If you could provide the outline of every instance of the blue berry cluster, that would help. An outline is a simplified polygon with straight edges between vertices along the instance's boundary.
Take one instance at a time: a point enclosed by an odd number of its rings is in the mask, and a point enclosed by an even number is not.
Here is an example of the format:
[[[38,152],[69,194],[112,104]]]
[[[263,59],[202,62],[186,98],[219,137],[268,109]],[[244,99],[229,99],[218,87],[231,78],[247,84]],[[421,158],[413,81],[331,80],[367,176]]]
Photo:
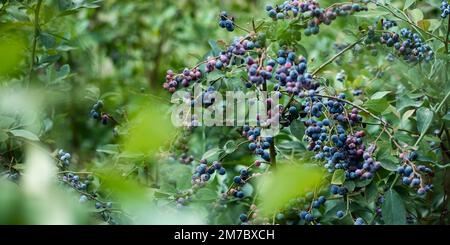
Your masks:
[[[235,176],[234,175],[233,181],[235,185],[241,185],[245,184],[248,179],[250,176],[250,170],[247,168],[243,168],[239,171],[239,175]]]
[[[341,186],[343,187],[336,185],[331,185],[330,189],[330,193],[333,195],[345,195],[348,191],[345,187]]]
[[[433,173],[431,169],[423,165],[419,165],[417,166],[411,162],[416,160],[418,156],[417,152],[413,151],[408,154],[403,152],[399,157],[402,158],[404,165],[397,168],[397,173],[402,176],[402,183],[409,186],[413,188],[417,188],[417,195],[423,195],[427,192],[431,190],[433,186],[432,184],[424,184],[422,176],[424,174],[428,174]]]
[[[272,78],[272,73],[273,67],[272,63],[271,63],[264,67],[259,67],[257,62],[251,57],[248,57],[246,61],[247,67],[248,81],[250,81],[246,83],[246,87],[248,88],[252,87],[253,84],[257,86],[261,85]]]
[[[376,35],[374,29],[369,29],[367,38],[366,43],[378,42],[389,47],[394,47],[397,53],[397,55],[402,57],[407,62],[414,63],[422,61],[430,61],[434,57],[434,53],[429,45],[425,44],[417,33],[412,33],[412,31],[406,28],[402,28],[400,31],[400,34],[393,32],[383,32],[379,38]]]
[[[314,221],[315,218],[312,213],[311,213],[307,211],[301,211],[299,214],[299,216],[301,220],[305,220],[306,222],[310,222]]]
[[[80,179],[80,176],[72,173],[68,173],[62,177],[62,180],[66,183],[70,185],[74,188],[81,191],[85,191],[87,189],[89,182],[89,180],[84,180],[84,181]]]
[[[261,128],[259,127],[253,127],[253,128],[247,125],[244,125],[242,135],[247,138],[250,142],[248,145],[248,149],[253,152],[264,160],[268,162],[270,161],[270,155],[268,150],[274,138],[270,137],[261,137]]]
[[[172,93],[176,91],[176,90],[180,85],[184,87],[188,87],[191,83],[192,82],[198,81],[202,76],[202,74],[200,70],[196,68],[191,69],[185,68],[182,73],[179,74],[175,74],[172,70],[168,70],[166,74],[166,80],[164,84],[163,83],[163,88],[167,90]]]
[[[57,155],[59,160],[66,166],[68,166],[70,164],[71,154],[66,152],[62,149],[59,150]]]
[[[206,69],[205,69],[208,73],[216,69],[221,70],[232,64],[230,62],[232,61],[232,57],[233,55],[237,55],[239,56],[243,55],[248,51],[253,49],[256,47],[254,42],[250,40],[243,38],[235,38],[231,45],[224,51],[220,52],[220,53],[219,57],[209,58],[206,64]]]
[[[194,173],[192,177],[192,184],[201,186],[210,179],[211,175],[217,171],[218,174],[223,175],[227,172],[226,171],[224,167],[217,161],[212,162],[212,163],[209,167],[207,161],[208,160],[204,159],[200,160],[200,164],[196,167]]]
[[[318,2],[314,0],[308,0],[303,2],[296,0],[284,1],[283,4],[275,6],[269,5],[266,6],[266,10],[269,16],[270,17],[275,20],[280,20],[288,18],[293,18],[297,17],[301,14],[308,13],[312,17],[307,26],[304,32],[306,36],[314,35],[319,33],[319,25],[323,23],[324,24],[328,25],[339,16],[346,16],[355,12],[366,11],[368,10],[367,7],[361,5],[357,3],[337,5],[333,7],[324,9],[320,7]]]
[[[389,29],[394,27],[398,25],[397,24],[395,21],[386,19],[383,19],[382,22],[382,26],[384,30],[389,30]]]
[[[259,47],[259,42],[255,42],[251,40],[247,37],[238,37],[233,40],[231,45],[225,50],[220,52],[219,57],[209,57],[205,62],[205,67],[204,72],[209,73],[215,70],[222,70],[228,67],[228,66],[237,64],[239,59],[232,59],[233,56],[240,56],[244,55],[247,51],[252,50]],[[168,70],[166,74],[166,80],[163,84],[163,88],[170,92],[170,93],[174,93],[179,87],[189,87],[192,82],[198,82],[202,77],[202,70],[197,66],[192,69],[185,68],[181,74],[175,74],[172,70]],[[248,63],[252,63],[250,56],[248,59]]]
[[[446,18],[449,14],[450,16],[450,6],[447,1],[442,1],[440,9],[441,9],[441,18]]]
[[[277,57],[276,61],[272,60],[268,60],[268,66],[275,66],[275,64],[278,64],[276,71],[274,76],[278,83],[273,89],[277,91],[281,88],[285,88],[286,92],[290,94],[298,95],[303,98],[305,95],[304,89],[307,94],[314,94],[316,89],[321,85],[312,79],[312,75],[307,72],[307,61],[303,56],[297,57],[295,53],[282,49],[277,51]]]
[[[90,112],[90,115],[92,118],[97,120],[100,119],[101,115],[101,111],[100,110],[102,109],[103,105],[103,101],[100,100],[96,102],[93,106]]]
[[[333,120],[328,119],[318,120],[311,118],[304,122],[307,127],[305,131],[306,139],[309,143],[307,149],[316,152],[315,159],[324,159],[328,162],[324,165],[330,173],[337,169],[342,169],[346,170],[346,175],[347,179],[369,179],[373,177],[373,173],[381,167],[380,163],[374,160],[371,156],[375,147],[369,147],[367,151],[362,139],[365,135],[364,131],[358,131],[353,134],[347,134],[345,128],[339,122],[343,124],[346,122],[353,126],[353,125],[362,121],[355,108],[350,115],[342,115],[344,105],[337,101],[330,100],[326,102],[329,112],[333,115]],[[319,102],[311,110],[316,117],[321,115],[321,108]]]
[[[320,206],[324,205],[325,201],[326,203],[326,198],[323,196],[319,196],[317,200],[314,200],[312,204],[312,208],[320,208]]]
[[[222,11],[220,14],[219,26],[222,28],[224,28],[228,31],[230,32],[234,31],[235,27],[234,22],[234,17],[232,16],[230,17],[226,11]]]
[[[109,117],[106,113],[102,113],[101,110],[103,108],[103,104],[104,105],[102,100],[98,100],[93,106],[90,112],[90,115],[93,119],[101,121],[103,125],[106,125],[108,122],[110,118]]]

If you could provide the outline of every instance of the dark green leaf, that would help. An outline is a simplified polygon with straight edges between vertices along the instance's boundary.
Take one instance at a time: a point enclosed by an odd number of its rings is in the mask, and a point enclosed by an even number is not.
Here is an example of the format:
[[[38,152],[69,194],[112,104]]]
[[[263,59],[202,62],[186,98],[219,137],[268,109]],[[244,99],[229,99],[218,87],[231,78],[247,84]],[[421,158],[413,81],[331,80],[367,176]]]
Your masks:
[[[392,225],[401,225],[406,224],[406,212],[405,208],[404,203],[399,194],[395,191],[391,189],[385,193],[384,197],[384,201],[382,207],[382,216],[385,223],[385,224]]]
[[[293,136],[295,136],[298,140],[302,141],[302,139],[304,135],[305,127],[303,122],[299,120],[294,120],[291,124],[290,126],[290,130]]]

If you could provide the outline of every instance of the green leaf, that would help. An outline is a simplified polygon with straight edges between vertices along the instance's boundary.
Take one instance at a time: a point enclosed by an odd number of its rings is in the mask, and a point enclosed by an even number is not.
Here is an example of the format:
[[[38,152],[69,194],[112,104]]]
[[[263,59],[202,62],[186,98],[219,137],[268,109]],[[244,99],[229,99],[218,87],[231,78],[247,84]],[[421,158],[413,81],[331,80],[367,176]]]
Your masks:
[[[195,196],[197,200],[208,201],[212,201],[217,199],[217,193],[210,189],[204,188],[199,190],[198,190]]]
[[[225,153],[229,154],[235,151],[237,148],[236,142],[234,140],[230,140],[228,141],[224,144],[223,149],[225,152]]]
[[[39,141],[39,137],[37,136],[33,133],[29,131],[20,129],[18,130],[13,130],[9,131],[13,136],[24,139],[32,141]]]
[[[382,207],[382,216],[385,222],[385,224],[392,225],[401,225],[406,224],[406,212],[404,203],[399,194],[395,191],[391,189],[385,193],[384,197],[384,201]]]
[[[220,49],[218,46],[216,41],[211,39],[212,40],[208,40],[208,44],[209,44],[212,50],[212,54],[215,56],[219,55],[221,50]]]
[[[365,193],[364,195],[367,202],[367,203],[371,203],[375,201],[377,197],[378,193],[376,184],[373,182],[365,188]]]
[[[406,10],[407,9],[417,1],[415,0],[406,0],[404,5],[403,10]]]
[[[295,164],[279,164],[278,168],[270,175],[262,176],[258,184],[260,184],[261,210],[264,214],[272,214],[282,208],[292,199],[305,194],[308,190],[312,190],[320,182],[323,177],[323,171],[316,166]]]
[[[344,186],[349,192],[353,192],[356,186],[355,182],[353,181],[346,181],[344,182]]]
[[[54,36],[53,36],[48,33],[42,32],[39,37],[39,39],[44,46],[44,47],[48,49],[53,48],[56,42]]]
[[[386,159],[388,158],[380,160],[381,166],[385,169],[389,170],[390,171],[395,171],[398,167],[395,163],[395,162],[390,159]]]
[[[57,73],[58,78],[62,79],[63,78],[67,77],[70,73],[70,66],[67,64],[66,64],[62,66]]]
[[[442,119],[448,121],[450,121],[450,114],[446,114]]]
[[[0,116],[0,129],[8,129],[12,126],[15,121],[16,120],[12,117],[4,116]]]
[[[222,71],[216,70],[214,70],[214,71],[207,74],[207,81],[208,83],[214,81],[216,81],[224,77],[225,75]]]
[[[118,154],[119,152],[119,145],[115,144],[108,144],[106,145],[100,146],[95,150],[100,153],[111,154]]]
[[[377,92],[371,96],[371,100],[375,100],[382,99],[388,94],[392,92],[390,91],[379,91],[381,92]]]
[[[429,109],[424,107],[420,107],[416,112],[417,123],[417,127],[418,131],[422,134],[425,134],[429,127],[433,119],[433,112]]]
[[[383,99],[372,100],[368,100],[365,104],[366,108],[373,112],[380,113],[381,113],[387,109],[389,105],[388,101],[387,100],[383,98]]]
[[[336,170],[333,174],[331,184],[340,185],[344,183],[345,179],[345,171],[343,169],[340,169]]]
[[[414,9],[410,11],[409,12],[413,21],[416,23],[424,18],[424,16],[423,12],[419,9]]]
[[[399,161],[394,157],[392,153],[392,149],[391,145],[387,142],[384,141],[377,145],[379,146],[376,156],[376,159],[380,162],[382,167],[386,169],[391,171],[395,171],[397,168],[397,164],[395,164]]]
[[[294,120],[291,124],[290,126],[290,130],[293,136],[295,136],[301,142],[304,135],[305,129],[304,123],[302,121],[298,120]]]
[[[216,159],[221,152],[223,152],[223,150],[217,147],[213,148],[207,151],[202,155],[202,159],[210,160],[212,159]]]
[[[1,130],[0,131],[0,142],[2,142],[6,141],[9,137],[9,135],[5,132]]]

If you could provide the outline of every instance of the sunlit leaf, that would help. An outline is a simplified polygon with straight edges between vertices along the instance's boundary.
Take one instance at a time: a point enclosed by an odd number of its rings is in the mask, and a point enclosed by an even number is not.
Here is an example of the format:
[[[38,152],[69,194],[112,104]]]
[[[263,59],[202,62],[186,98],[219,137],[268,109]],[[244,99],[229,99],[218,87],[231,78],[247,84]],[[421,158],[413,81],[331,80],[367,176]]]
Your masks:
[[[304,194],[309,190],[309,191],[319,184],[320,180],[322,179],[323,173],[319,168],[311,166],[292,164],[287,165],[280,165],[272,174],[262,177],[259,183],[261,203],[263,212],[268,213],[273,213],[280,209],[291,199]]]

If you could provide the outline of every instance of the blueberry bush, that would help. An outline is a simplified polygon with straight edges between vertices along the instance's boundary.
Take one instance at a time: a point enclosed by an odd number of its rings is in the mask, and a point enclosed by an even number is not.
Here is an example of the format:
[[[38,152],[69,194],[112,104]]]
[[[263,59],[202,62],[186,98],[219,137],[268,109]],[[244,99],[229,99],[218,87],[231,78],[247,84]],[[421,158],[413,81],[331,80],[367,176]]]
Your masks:
[[[450,94],[450,4],[446,1],[435,0],[417,1],[362,0],[346,1],[291,0],[279,1],[172,1],[20,0],[1,0],[0,5],[0,157],[0,223],[11,224],[230,224],[341,225],[449,224],[450,177],[447,173],[450,166],[449,98]],[[220,97],[230,91],[246,93],[268,92],[277,98],[262,98],[257,102],[267,113],[267,119],[259,114],[255,122],[246,121],[242,124],[208,124],[196,113],[185,118],[187,125],[179,127],[171,122],[181,99],[175,96],[183,93],[189,111],[199,107],[206,111],[222,108]],[[275,121],[279,123],[279,134],[266,134]],[[236,104],[248,115],[248,105]]]

